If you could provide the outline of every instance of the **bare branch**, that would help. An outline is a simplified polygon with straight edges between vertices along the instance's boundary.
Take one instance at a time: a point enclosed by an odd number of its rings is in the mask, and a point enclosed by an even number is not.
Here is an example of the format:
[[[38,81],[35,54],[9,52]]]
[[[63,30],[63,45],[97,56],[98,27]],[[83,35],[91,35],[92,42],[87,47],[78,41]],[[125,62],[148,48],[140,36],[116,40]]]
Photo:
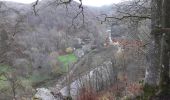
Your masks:
[[[81,14],[82,18],[82,22],[84,25],[85,21],[84,8],[82,2],[82,0],[79,0],[80,3],[78,7],[80,10],[81,11],[78,11],[76,15],[72,18],[71,27],[70,25],[69,29],[74,26],[75,28],[74,23],[75,21]],[[65,5],[66,7],[67,12],[66,10],[67,13],[68,11],[68,4],[69,4],[74,0],[55,0],[55,1],[50,3],[45,7],[44,6],[41,10],[47,7],[51,5],[56,4],[56,8],[58,6]],[[36,10],[36,6],[38,5],[39,0],[37,0],[33,6],[34,14],[37,15],[37,11],[41,9]]]
[[[60,1],[59,5],[64,4],[68,4],[72,2],[72,0],[64,1],[60,0]]]
[[[105,16],[103,21],[101,21],[101,25],[102,23],[107,21],[107,19],[111,19],[122,20],[129,18],[136,18],[142,20],[147,19],[151,19],[151,18],[148,14],[147,16],[137,15],[132,15],[130,14],[120,17],[108,16],[107,14],[103,14],[101,15]]]
[[[170,32],[170,28],[155,28],[157,29],[153,29],[151,33],[152,34],[163,34],[164,33],[169,34]]]
[[[33,10],[35,15],[37,15],[36,6],[38,5],[39,1],[40,0],[36,0],[35,4],[33,4]]]

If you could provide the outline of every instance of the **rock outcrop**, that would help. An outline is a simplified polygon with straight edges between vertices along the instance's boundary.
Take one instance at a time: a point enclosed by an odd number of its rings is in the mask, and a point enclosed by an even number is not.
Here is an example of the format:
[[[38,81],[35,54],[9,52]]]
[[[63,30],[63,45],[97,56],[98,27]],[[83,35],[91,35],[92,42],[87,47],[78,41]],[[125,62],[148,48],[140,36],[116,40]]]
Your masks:
[[[37,92],[34,97],[35,98],[37,98],[41,100],[57,100],[51,93],[51,91],[45,88],[37,88],[37,90],[36,88]]]

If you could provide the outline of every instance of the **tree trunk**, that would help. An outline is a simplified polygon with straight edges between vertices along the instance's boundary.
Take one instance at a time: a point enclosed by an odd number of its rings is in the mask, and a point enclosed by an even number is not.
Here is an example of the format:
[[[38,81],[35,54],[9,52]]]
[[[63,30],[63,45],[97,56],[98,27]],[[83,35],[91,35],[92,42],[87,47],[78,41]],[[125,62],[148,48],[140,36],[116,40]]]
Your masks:
[[[146,70],[145,80],[145,84],[152,86],[158,86],[160,77],[160,64],[159,66],[160,62],[160,45],[161,35],[155,34],[151,32],[152,33],[151,36],[151,42],[149,48],[150,46],[149,55],[149,66]],[[151,30],[153,30],[157,28],[157,27],[161,27],[161,5],[160,5],[162,1],[163,0],[152,0],[151,5],[152,9],[152,13],[151,18],[152,16],[151,25]]]
[[[170,48],[169,50],[170,44],[170,36],[169,34],[170,32],[166,32],[168,33],[162,33],[163,35],[162,40],[163,38],[162,48],[162,52],[163,50],[162,54],[161,69],[160,84],[159,83],[160,90],[163,94],[168,93],[169,93],[170,90],[169,87],[170,89],[169,84],[170,84],[169,77],[169,52]],[[162,28],[170,28],[170,16],[169,18],[170,14],[169,12],[170,10],[170,1],[168,0],[162,0]]]
[[[155,86],[153,87],[159,86],[160,95],[161,94],[169,93],[170,89],[169,84],[170,84],[169,77],[169,62],[170,56],[169,58],[170,44],[170,32],[158,31],[160,32],[153,33],[156,31],[152,31],[159,28],[162,29],[166,28],[170,28],[170,7],[170,0],[152,0],[151,4],[152,6],[152,19],[151,21],[152,25],[151,30],[152,30],[151,34],[152,40],[150,48],[150,53],[149,57],[150,63],[149,61],[149,66],[146,71],[145,84],[149,85],[150,86]]]

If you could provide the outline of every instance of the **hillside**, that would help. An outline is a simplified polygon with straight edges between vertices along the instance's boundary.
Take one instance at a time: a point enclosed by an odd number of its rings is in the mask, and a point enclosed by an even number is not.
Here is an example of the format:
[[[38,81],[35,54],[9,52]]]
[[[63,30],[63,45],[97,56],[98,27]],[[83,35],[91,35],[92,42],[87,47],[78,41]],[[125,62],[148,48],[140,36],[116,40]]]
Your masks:
[[[149,2],[142,1],[138,2],[132,1],[123,2],[116,5],[97,7],[83,6],[83,13],[79,3],[72,1],[68,4],[58,4],[61,0],[43,0],[38,2],[38,3],[33,10],[33,4],[20,4],[20,3],[0,1],[0,78],[0,99],[5,100],[31,100],[29,99],[55,100],[59,98],[68,98],[70,97],[76,100],[92,100],[109,99],[107,98],[115,99],[134,98],[142,93],[143,85],[145,74],[145,70],[148,66],[148,49],[151,41],[150,32],[151,20],[146,18],[140,17],[138,19],[138,16],[148,15],[150,18]],[[140,2],[144,2],[141,6]]]
[[[64,61],[62,57],[68,53],[64,51],[68,48],[76,48],[77,45],[84,46],[93,46],[91,45],[101,46],[105,38],[103,34],[106,30],[106,26],[99,24],[95,17],[100,14],[100,10],[96,8],[96,9],[85,7],[84,13],[85,15],[85,23],[82,23],[82,17],[80,14],[73,22],[73,19],[76,15],[79,10],[77,6],[80,6],[75,2],[68,6],[68,12],[64,5],[60,6],[56,6],[55,3],[51,4],[52,1],[48,0],[44,0],[40,2],[36,9],[38,10],[37,15],[34,14],[32,7],[32,5],[21,4],[12,2],[0,2],[0,20],[1,18],[0,24],[1,28],[0,29],[1,42],[0,47],[1,47],[0,51],[1,55],[0,56],[4,59],[0,59],[2,69],[7,65],[9,69],[16,70],[11,72],[17,80],[20,80],[20,83],[16,83],[24,87],[27,86],[27,87],[36,86],[40,83],[40,84],[47,80],[50,80],[61,75],[65,73],[67,68],[62,68],[65,66],[67,67],[68,63]],[[8,85],[4,87],[3,84],[0,84],[3,89],[9,89]],[[8,69],[1,72],[4,73],[9,73]],[[25,89],[29,91],[32,89],[31,88]],[[0,94],[3,97],[7,94]],[[11,84],[8,82],[4,84]],[[4,79],[4,76],[0,77]]]

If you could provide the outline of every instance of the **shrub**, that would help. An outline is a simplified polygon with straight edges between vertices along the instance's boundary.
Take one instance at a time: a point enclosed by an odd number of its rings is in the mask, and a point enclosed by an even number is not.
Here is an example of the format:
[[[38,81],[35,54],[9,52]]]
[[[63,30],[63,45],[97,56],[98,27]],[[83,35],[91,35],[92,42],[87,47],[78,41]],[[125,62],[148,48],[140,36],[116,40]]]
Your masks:
[[[66,48],[65,52],[68,53],[68,54],[73,52],[73,49],[71,47],[67,47],[69,48]]]
[[[96,92],[89,88],[81,88],[80,91],[79,95],[78,100],[97,100],[97,96]]]

